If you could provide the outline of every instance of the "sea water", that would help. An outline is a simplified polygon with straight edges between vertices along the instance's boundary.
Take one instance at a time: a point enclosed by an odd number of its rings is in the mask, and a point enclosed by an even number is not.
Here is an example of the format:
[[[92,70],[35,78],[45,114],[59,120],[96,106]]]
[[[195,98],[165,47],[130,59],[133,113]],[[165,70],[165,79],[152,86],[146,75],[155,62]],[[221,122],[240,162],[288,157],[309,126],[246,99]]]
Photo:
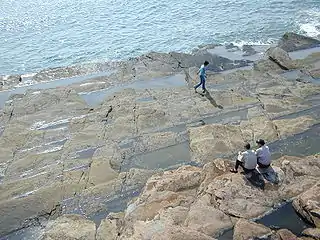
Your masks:
[[[200,0],[90,0],[0,0],[0,75],[35,72],[47,68],[66,66],[85,63],[124,59],[151,51],[158,51],[162,52],[177,51],[189,52],[198,45],[212,43],[261,44],[267,44],[277,41],[286,31],[291,31],[304,34],[313,37],[319,37],[320,31],[320,0]]]

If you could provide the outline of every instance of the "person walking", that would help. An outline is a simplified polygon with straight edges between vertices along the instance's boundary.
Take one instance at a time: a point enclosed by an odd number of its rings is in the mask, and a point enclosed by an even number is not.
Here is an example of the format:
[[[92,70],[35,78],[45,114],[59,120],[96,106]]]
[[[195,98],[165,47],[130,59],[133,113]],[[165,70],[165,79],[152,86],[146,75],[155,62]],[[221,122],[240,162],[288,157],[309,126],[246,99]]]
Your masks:
[[[195,86],[194,87],[196,94],[197,92],[197,88],[201,86],[202,84],[202,89],[204,94],[206,91],[205,85],[206,77],[206,71],[207,67],[209,64],[208,60],[207,62],[206,60],[204,63],[197,72],[198,75],[199,73],[200,83]]]

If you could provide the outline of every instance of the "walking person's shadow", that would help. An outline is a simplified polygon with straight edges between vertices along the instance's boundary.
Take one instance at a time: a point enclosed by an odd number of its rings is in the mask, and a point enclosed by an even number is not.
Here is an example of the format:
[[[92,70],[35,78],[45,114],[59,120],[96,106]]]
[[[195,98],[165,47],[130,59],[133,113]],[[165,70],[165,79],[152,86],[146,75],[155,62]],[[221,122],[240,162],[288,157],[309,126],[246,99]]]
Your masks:
[[[221,109],[223,109],[223,106],[222,105],[218,105],[214,99],[212,97],[208,91],[206,89],[206,92],[204,94],[200,93],[199,94],[206,97],[214,107]],[[185,80],[188,86],[188,87],[193,88],[192,81],[192,79],[190,75],[187,71],[188,70],[184,70],[185,76]]]
[[[216,102],[212,97],[208,91],[206,89],[206,92],[202,95],[204,96],[208,99],[213,106],[220,109],[223,109],[223,106],[222,105],[218,105]]]

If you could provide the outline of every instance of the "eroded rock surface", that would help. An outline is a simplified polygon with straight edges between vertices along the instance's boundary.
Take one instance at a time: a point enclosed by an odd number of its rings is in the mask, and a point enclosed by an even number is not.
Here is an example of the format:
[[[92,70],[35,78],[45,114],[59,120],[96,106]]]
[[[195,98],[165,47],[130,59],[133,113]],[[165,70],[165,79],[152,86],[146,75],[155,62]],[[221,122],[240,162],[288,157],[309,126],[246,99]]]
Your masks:
[[[266,54],[269,58],[271,60],[277,64],[284,70],[289,70],[295,68],[295,66],[292,61],[288,53],[281,48],[279,47],[273,47],[275,48],[271,48],[266,51]]]
[[[192,54],[168,53],[170,54],[150,53],[113,66],[100,64],[87,69],[89,74],[97,69],[111,74],[94,76],[83,83],[75,81],[70,86],[51,89],[32,89],[25,91],[21,88],[14,89],[8,99],[4,98],[8,92],[0,92],[0,100],[5,99],[0,115],[0,236],[31,226],[43,227],[46,222],[64,214],[80,214],[93,220],[98,224],[111,212],[120,212],[127,208],[125,218],[116,220],[108,218],[101,226],[108,225],[116,226],[115,232],[125,239],[140,239],[142,235],[150,238],[150,233],[154,233],[154,239],[173,238],[211,239],[219,232],[234,225],[238,218],[249,218],[261,215],[279,201],[299,195],[316,183],[319,171],[316,157],[309,157],[300,162],[302,158],[287,157],[273,166],[282,180],[278,186],[266,183],[266,197],[262,199],[263,191],[252,186],[242,175],[234,175],[227,173],[234,163],[230,158],[243,148],[244,141],[254,143],[257,138],[263,138],[270,143],[311,134],[317,138],[316,132],[319,128],[319,85],[312,81],[303,82],[287,77],[292,73],[283,70],[276,64],[272,66],[262,64],[259,71],[245,70],[219,74],[208,74],[207,85],[208,92],[203,95],[194,93],[193,85],[197,82],[196,69],[206,58],[211,62],[211,70],[220,71],[219,65],[223,63],[226,69],[247,65],[248,61],[235,61],[214,55],[206,48]],[[37,81],[54,79],[64,77],[67,82],[73,77],[85,73],[71,67],[60,73],[60,69],[46,70],[36,76]],[[320,55],[313,55],[300,61],[298,66],[305,66],[305,70],[314,75],[319,68]],[[304,155],[314,154],[316,148],[310,138],[306,137],[301,140]],[[291,153],[290,144],[278,150],[280,155]],[[101,100],[95,105],[91,105],[90,101],[97,98]],[[163,170],[180,169],[163,174]],[[103,226],[99,236],[103,237]],[[205,164],[203,168],[194,166]],[[186,164],[196,165],[180,167]],[[140,194],[147,181],[144,191]]]
[[[171,171],[155,175],[148,180],[142,194],[127,207],[123,221],[123,227],[120,239],[134,239],[138,236],[145,236],[140,239],[148,239],[148,234],[156,234],[173,231],[172,225],[178,226],[174,228],[179,232],[181,227],[209,236],[217,236],[222,230],[227,229],[236,224],[235,233],[236,239],[249,238],[255,236],[271,234],[271,230],[263,226],[243,220],[259,217],[271,209],[276,204],[282,201],[296,196],[314,186],[317,182],[320,176],[318,172],[320,159],[316,155],[306,158],[283,157],[276,162],[274,168],[282,181],[277,185],[269,184],[264,191],[254,186],[242,175],[229,173],[229,162],[224,160],[218,160],[208,164],[202,168],[187,166]],[[303,170],[295,168],[301,164],[305,166]],[[241,233],[241,229],[246,229],[245,233]]]
[[[57,240],[61,239],[74,240],[95,240],[96,228],[95,224],[91,221],[87,220],[81,216],[77,215],[65,215],[60,217],[54,221],[49,223],[46,227],[44,237],[43,235],[42,240]]]
[[[307,221],[311,223],[317,227],[320,228],[320,183],[318,182],[315,186],[310,189],[302,194],[296,199],[294,200],[293,205],[297,212],[304,217]]]
[[[320,228],[310,228],[306,229],[302,232],[303,236],[310,237],[314,239],[320,239]]]
[[[257,237],[257,238],[261,237],[265,237],[269,235],[271,235],[272,231],[268,228],[260,224],[259,224],[249,221],[242,219],[241,219],[235,224],[233,238],[235,240],[246,240],[251,239]]]

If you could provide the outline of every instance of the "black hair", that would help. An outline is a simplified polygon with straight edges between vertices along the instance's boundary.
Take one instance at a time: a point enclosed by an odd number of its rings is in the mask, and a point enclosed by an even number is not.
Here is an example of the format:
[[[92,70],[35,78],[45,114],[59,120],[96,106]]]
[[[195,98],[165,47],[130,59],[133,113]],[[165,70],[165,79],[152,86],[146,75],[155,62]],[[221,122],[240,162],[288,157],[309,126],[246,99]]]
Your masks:
[[[206,61],[204,63],[205,66],[209,65],[209,63],[210,62]]]
[[[249,143],[245,144],[244,148],[245,147],[248,151],[251,147],[250,144]]]
[[[263,146],[265,145],[265,141],[263,139],[259,139],[259,140],[255,142]]]

